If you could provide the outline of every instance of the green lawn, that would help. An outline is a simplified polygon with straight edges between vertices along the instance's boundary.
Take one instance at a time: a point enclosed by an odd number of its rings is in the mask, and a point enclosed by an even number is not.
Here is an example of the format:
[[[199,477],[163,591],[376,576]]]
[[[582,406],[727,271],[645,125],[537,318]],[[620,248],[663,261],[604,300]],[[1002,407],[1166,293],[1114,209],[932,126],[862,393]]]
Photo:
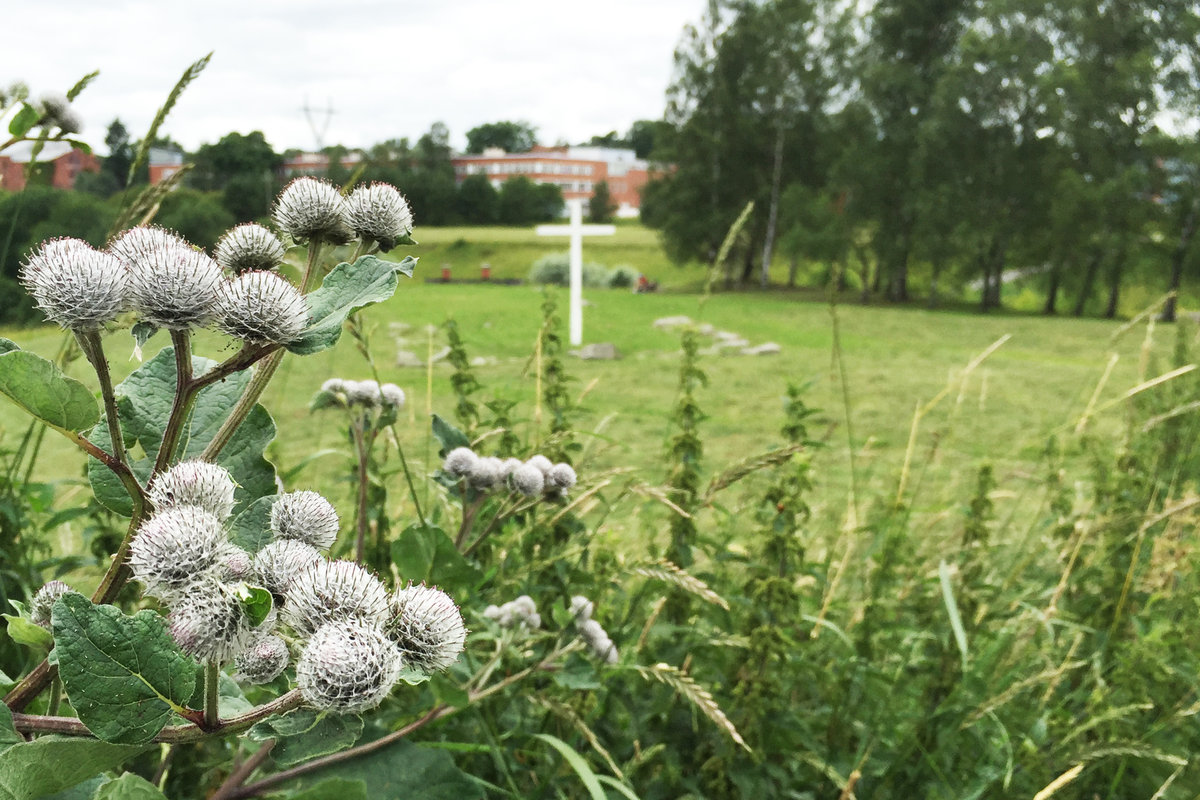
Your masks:
[[[1103,321],[971,314],[846,305],[837,309],[846,372],[860,512],[870,498],[893,496],[909,439],[913,411],[954,381],[954,388],[923,421],[917,437],[908,499],[936,526],[952,530],[981,460],[997,465],[1000,513],[1037,511],[1017,506],[1026,477],[1037,478],[1039,453],[1052,432],[1071,444],[1075,424],[1113,351],[1120,356],[1102,397],[1113,398],[1138,382],[1144,327],[1110,342],[1119,325]],[[812,383],[807,400],[821,411],[811,430],[829,444],[817,457],[817,519],[835,529],[844,519],[849,491],[849,448],[840,382],[833,368],[833,319],[829,305],[777,294],[716,294],[703,304],[695,295],[588,291],[584,341],[614,343],[623,357],[615,362],[568,360],[577,392],[586,392],[577,421],[581,430],[603,429],[589,441],[589,469],[628,465],[648,483],[663,480],[661,457],[677,385],[679,332],[653,328],[656,318],[684,314],[757,343],[780,343],[782,354],[756,357],[706,355],[701,363],[710,380],[699,399],[709,416],[703,427],[707,467],[712,471],[777,444],[782,395],[788,383]],[[398,348],[424,355],[431,346],[425,327],[454,316],[471,355],[488,360],[476,372],[485,387],[479,400],[499,396],[519,400],[517,415],[528,433],[534,406],[534,380],[525,371],[540,322],[541,293],[531,287],[427,283],[418,278],[403,282],[395,298],[365,313],[381,378],[402,385],[410,400],[398,429],[411,460],[420,471],[432,469],[427,413],[452,414],[453,404],[446,364],[432,369],[395,367]],[[327,377],[366,378],[366,364],[348,336],[334,349],[307,358],[287,357],[265,398],[282,432],[270,454],[284,470],[328,449],[297,475],[296,485],[328,490],[348,513],[350,486],[343,479],[348,456],[341,420],[327,412],[311,416],[305,405]],[[42,478],[78,475],[82,461],[55,437],[38,469]],[[0,333],[43,355],[53,355],[62,337],[55,329],[39,328]],[[118,380],[134,367],[129,333],[118,330],[105,341]],[[23,430],[24,420],[12,404],[0,403],[0,434],[7,445]],[[958,377],[971,359],[1005,334],[1012,337],[963,383]],[[228,343],[214,334],[203,334],[195,351],[220,360],[231,351]],[[1120,429],[1120,407],[1104,412],[1089,429],[1111,435]],[[1159,328],[1155,350],[1167,351],[1174,329]],[[77,361],[68,372],[87,380],[86,365]],[[167,341],[161,334],[147,346],[147,357]],[[560,308],[565,334],[566,292],[559,292]],[[391,495],[401,505],[405,498],[398,480]],[[440,330],[431,344],[435,352],[445,344]],[[432,403],[425,397],[431,376]]]

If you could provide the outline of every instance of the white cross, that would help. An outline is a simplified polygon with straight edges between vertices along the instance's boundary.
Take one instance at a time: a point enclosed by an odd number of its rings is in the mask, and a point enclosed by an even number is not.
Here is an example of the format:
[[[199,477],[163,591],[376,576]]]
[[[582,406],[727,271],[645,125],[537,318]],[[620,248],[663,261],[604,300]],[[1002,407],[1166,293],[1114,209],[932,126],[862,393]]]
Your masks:
[[[540,225],[535,228],[538,236],[570,236],[569,265],[570,295],[569,332],[571,344],[577,346],[582,344],[582,237],[586,235],[615,235],[615,225],[582,225],[582,199],[573,199],[566,202],[570,210],[570,224],[566,226],[560,225]]]

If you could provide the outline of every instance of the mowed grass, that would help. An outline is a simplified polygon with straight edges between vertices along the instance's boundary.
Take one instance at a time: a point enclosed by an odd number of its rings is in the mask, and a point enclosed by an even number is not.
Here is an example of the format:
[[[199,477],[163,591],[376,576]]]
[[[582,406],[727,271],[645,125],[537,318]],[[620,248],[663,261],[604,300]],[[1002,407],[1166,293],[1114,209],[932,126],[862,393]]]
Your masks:
[[[496,279],[526,279],[534,261],[546,255],[568,252],[568,238],[564,236],[538,237],[533,228],[482,227],[417,228],[413,236],[420,242],[417,246],[405,249],[405,254],[422,258],[422,271],[426,277],[439,277],[443,266],[449,266],[453,279],[464,280],[479,279],[482,263],[490,264],[492,277]],[[600,263],[609,268],[628,265],[665,284],[694,279],[697,273],[672,265],[659,245],[657,233],[637,223],[623,222],[616,226],[616,234],[609,236],[587,236],[584,245],[585,261]]]
[[[623,357],[616,361],[567,360],[575,394],[583,395],[574,419],[586,446],[583,475],[614,467],[631,467],[633,478],[657,485],[666,473],[663,456],[677,390],[680,332],[653,327],[657,318],[679,315],[742,335],[752,344],[776,342],[783,352],[769,357],[704,355],[701,365],[710,380],[698,397],[708,416],[702,427],[706,470],[714,474],[733,463],[778,446],[783,394],[788,383],[809,384],[806,400],[821,413],[812,420],[811,434],[827,444],[815,454],[814,524],[834,531],[847,522],[852,494],[857,522],[872,502],[894,500],[909,441],[914,409],[951,387],[918,428],[905,501],[927,520],[932,542],[957,530],[980,463],[993,463],[1001,486],[995,497],[1000,518],[1038,513],[1024,489],[1039,483],[1041,451],[1052,434],[1071,448],[1075,426],[1113,352],[1119,360],[1101,394],[1101,404],[1156,373],[1145,352],[1167,352],[1174,329],[1158,328],[1158,341],[1144,349],[1143,327],[1111,340],[1120,325],[1106,321],[1005,316],[822,304],[777,294],[717,294],[704,301],[696,295],[605,290],[586,293],[585,342],[612,342]],[[474,398],[481,404],[494,397],[516,400],[519,433],[534,442],[535,382],[529,362],[541,320],[542,291],[526,286],[427,283],[418,278],[403,281],[394,298],[363,313],[380,379],[402,385],[410,399],[397,429],[412,468],[422,474],[436,469],[436,447],[429,436],[428,413],[452,418],[454,403],[447,364],[432,369],[396,367],[398,349],[423,355],[446,344],[442,330],[426,331],[453,316],[471,356],[486,361],[474,371],[485,388]],[[281,432],[268,454],[283,472],[301,465],[288,488],[316,488],[330,495],[347,519],[352,515],[345,422],[334,412],[309,413],[306,403],[327,377],[365,378],[370,371],[349,335],[333,349],[307,358],[287,356],[264,399]],[[83,458],[51,433],[35,476],[46,480],[80,477]],[[28,349],[52,357],[63,335],[53,328],[0,331]],[[108,334],[105,344],[118,380],[135,367],[128,331]],[[0,437],[11,448],[25,428],[21,411],[0,402]],[[206,332],[198,337],[196,353],[221,360],[233,351],[227,340]],[[1088,432],[1117,436],[1122,426],[1119,404],[1090,422]],[[404,482],[395,475],[389,485],[398,521],[413,516]],[[1011,337],[965,380],[962,371],[973,358],[1004,336]],[[633,536],[638,524],[615,518],[607,524],[621,536]],[[846,384],[834,365],[836,313]],[[94,387],[86,363],[75,362],[68,371]],[[566,337],[566,291],[556,293]],[[161,333],[146,348],[147,358],[167,341]],[[1072,478],[1085,478],[1078,455]]]

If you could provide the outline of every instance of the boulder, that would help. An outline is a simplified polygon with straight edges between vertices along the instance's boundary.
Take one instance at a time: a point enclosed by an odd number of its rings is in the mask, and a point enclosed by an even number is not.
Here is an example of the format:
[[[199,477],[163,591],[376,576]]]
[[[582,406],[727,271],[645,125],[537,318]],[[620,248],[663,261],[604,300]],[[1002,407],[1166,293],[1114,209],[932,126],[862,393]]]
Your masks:
[[[595,343],[586,345],[578,349],[570,351],[570,354],[584,360],[615,360],[621,358],[614,344],[610,343]]]
[[[687,315],[680,315],[678,316],[665,317],[654,320],[653,327],[657,329],[666,329],[688,325],[693,322]]]
[[[756,346],[749,347],[745,347],[740,351],[744,355],[754,356],[779,354],[781,351],[781,346],[773,342],[767,342]]]

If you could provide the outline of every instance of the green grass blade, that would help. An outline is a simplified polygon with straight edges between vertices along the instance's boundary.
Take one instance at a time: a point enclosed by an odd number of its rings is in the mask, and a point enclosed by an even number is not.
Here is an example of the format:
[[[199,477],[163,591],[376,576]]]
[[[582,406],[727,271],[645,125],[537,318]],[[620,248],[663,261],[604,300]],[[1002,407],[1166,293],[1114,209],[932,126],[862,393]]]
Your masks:
[[[955,640],[961,655],[963,670],[966,671],[968,662],[968,646],[966,634],[950,581],[950,574],[948,564],[944,560],[939,562],[939,577],[943,599],[946,606]]]
[[[640,800],[639,796],[630,788],[616,779],[609,776],[601,775],[596,777],[599,782],[614,789],[620,794],[630,800]]]
[[[598,778],[580,754],[567,743],[549,734],[534,734],[534,737],[547,743],[559,752],[579,777],[593,800],[607,800],[607,796]]]
[[[150,148],[157,135],[158,130],[187,86],[205,69],[213,53],[211,52],[188,67],[171,91],[163,105],[158,111],[146,135],[143,139],[127,175],[126,185],[131,185],[138,169],[146,162]]]

